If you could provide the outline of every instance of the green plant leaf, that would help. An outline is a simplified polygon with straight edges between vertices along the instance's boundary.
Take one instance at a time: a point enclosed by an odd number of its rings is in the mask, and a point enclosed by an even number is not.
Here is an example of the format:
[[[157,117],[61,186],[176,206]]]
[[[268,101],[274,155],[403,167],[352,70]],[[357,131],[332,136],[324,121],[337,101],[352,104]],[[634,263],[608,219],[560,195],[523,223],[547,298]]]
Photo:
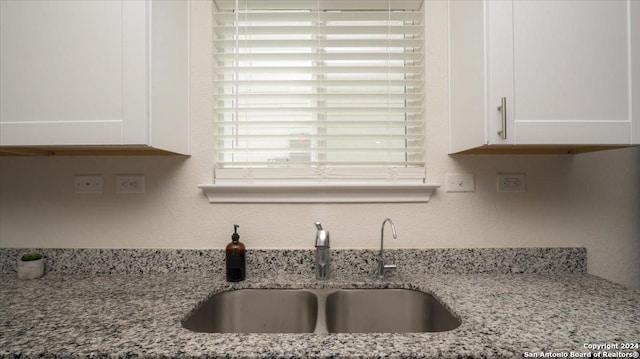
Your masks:
[[[21,259],[23,261],[34,261],[40,259],[44,257],[40,254],[38,253],[26,253],[28,254],[24,254]]]

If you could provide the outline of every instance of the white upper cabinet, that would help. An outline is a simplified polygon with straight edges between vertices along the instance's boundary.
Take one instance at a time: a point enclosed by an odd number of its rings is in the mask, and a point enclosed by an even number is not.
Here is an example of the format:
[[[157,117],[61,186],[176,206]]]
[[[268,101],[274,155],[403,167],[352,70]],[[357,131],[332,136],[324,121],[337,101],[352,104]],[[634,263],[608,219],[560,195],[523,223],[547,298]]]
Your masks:
[[[546,150],[554,148],[580,151],[593,146],[620,146],[640,144],[640,7],[639,1],[503,1],[449,1],[450,66],[450,153],[468,151],[481,153],[485,150]]]
[[[0,4],[1,47],[0,150],[9,146],[108,146],[157,149],[183,154],[189,153],[189,5],[187,1],[159,1],[125,0],[90,1],[2,0]]]

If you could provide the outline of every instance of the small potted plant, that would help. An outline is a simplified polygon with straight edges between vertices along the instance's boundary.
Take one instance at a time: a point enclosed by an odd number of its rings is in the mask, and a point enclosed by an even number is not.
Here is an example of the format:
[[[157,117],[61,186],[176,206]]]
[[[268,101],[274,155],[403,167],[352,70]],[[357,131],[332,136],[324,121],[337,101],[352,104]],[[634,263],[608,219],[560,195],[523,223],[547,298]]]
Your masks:
[[[19,279],[32,279],[39,278],[43,276],[45,271],[45,263],[44,258],[42,254],[36,253],[27,253],[22,256],[18,261],[18,266],[17,271]]]

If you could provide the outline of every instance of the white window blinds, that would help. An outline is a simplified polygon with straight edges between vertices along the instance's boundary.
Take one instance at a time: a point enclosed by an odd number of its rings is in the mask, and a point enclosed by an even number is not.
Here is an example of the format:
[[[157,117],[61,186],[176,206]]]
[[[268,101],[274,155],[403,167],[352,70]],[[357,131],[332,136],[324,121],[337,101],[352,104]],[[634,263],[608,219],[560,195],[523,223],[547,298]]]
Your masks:
[[[246,169],[276,169],[280,172],[289,169],[298,174],[349,171],[355,176],[364,174],[393,173],[392,177],[408,173],[424,178],[424,93],[423,89],[424,55],[422,0],[279,0],[214,0],[215,114],[216,169]],[[216,178],[225,171],[216,171]]]

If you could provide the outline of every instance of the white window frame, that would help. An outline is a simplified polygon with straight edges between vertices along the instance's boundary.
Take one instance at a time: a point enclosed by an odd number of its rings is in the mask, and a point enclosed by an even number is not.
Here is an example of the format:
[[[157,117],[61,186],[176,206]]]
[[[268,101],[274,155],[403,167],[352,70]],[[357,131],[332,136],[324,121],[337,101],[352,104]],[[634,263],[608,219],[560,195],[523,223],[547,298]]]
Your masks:
[[[382,203],[386,202],[401,203],[409,203],[428,202],[431,195],[441,184],[424,183],[424,175],[417,169],[412,173],[405,171],[401,174],[390,168],[386,170],[380,169],[360,169],[354,170],[334,168],[326,169],[315,169],[315,177],[310,179],[306,170],[294,171],[286,171],[286,179],[278,169],[239,169],[224,171],[216,179],[216,184],[204,184],[198,185],[206,194],[210,203]],[[380,177],[382,171],[387,171],[385,180]],[[370,176],[363,176],[362,172],[369,172]]]
[[[383,168],[354,168],[321,166],[306,168],[216,168],[214,174],[214,183],[199,185],[211,203],[364,203],[387,202],[428,202],[430,195],[441,185],[433,183],[426,183],[425,167],[416,167],[400,168],[391,166]],[[381,0],[371,0],[380,4]]]

